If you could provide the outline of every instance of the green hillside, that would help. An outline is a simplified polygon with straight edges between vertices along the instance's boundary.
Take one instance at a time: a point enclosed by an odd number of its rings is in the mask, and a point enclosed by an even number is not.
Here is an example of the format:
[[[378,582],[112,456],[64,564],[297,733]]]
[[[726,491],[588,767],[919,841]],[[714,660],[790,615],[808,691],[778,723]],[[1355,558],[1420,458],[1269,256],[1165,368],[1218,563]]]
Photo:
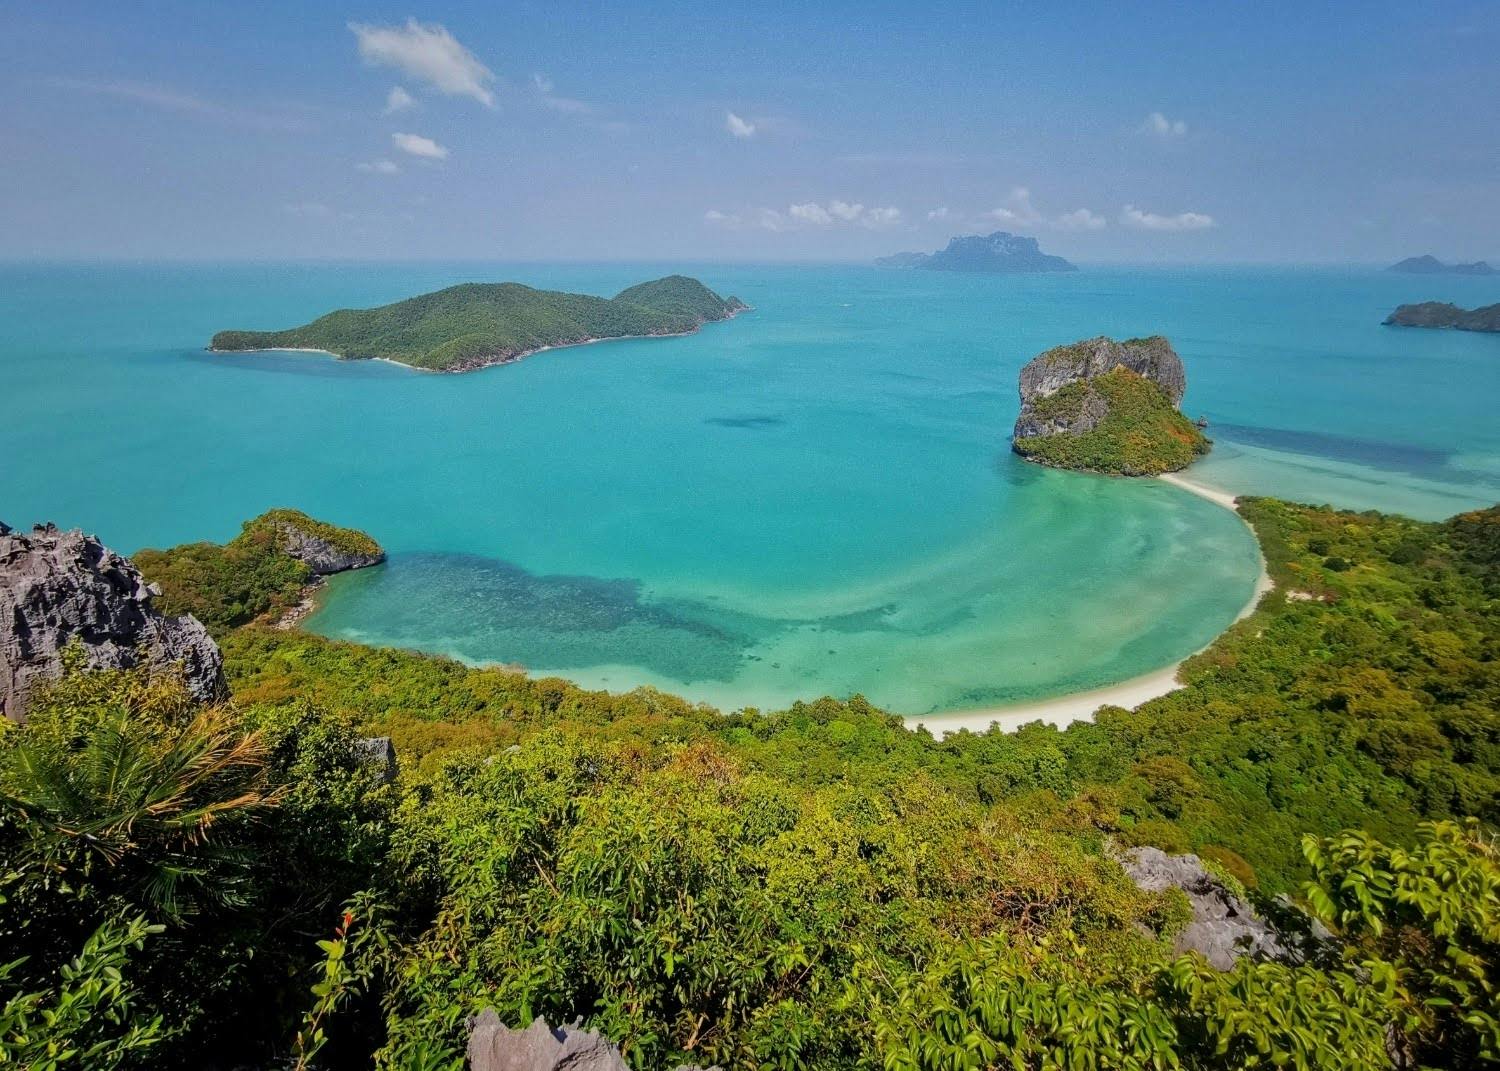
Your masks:
[[[669,335],[690,332],[706,322],[725,319],[746,307],[735,298],[723,299],[693,278],[672,276],[630,288],[613,299],[536,289],[512,282],[464,284],[372,309],[335,311],[303,326],[279,331],[223,331],[212,336],[211,349],[220,352],[302,347],[323,350],[348,359],[379,358],[436,371],[463,371],[514,360],[541,349],[602,339]]]
[[[1182,671],[1183,689],[1130,711],[1107,707],[1090,723],[934,738],[854,697],[728,715],[647,688],[616,695],[510,671],[249,625],[223,633],[232,703],[200,709],[175,681],[134,673],[70,673],[36,698],[27,723],[0,730],[0,1065],[11,1068],[463,1068],[469,1016],[492,1006],[507,1024],[583,1022],[620,1044],[630,1067],[808,1068],[812,1071],[980,1071],[984,1069],[1471,1069],[1500,1061],[1500,860],[1493,837],[1500,801],[1496,580],[1500,507],[1433,524],[1260,500],[1244,502],[1278,589]],[[1175,947],[1190,910],[1181,892],[1138,889],[1115,862],[1133,844],[1196,851],[1215,875],[1297,929],[1316,917],[1328,933],[1308,961],[1242,961],[1227,972]],[[238,570],[178,575],[176,605],[220,606],[237,599]],[[391,737],[401,760],[394,774],[373,749],[366,736]],[[275,561],[275,545],[242,537],[244,557]]]

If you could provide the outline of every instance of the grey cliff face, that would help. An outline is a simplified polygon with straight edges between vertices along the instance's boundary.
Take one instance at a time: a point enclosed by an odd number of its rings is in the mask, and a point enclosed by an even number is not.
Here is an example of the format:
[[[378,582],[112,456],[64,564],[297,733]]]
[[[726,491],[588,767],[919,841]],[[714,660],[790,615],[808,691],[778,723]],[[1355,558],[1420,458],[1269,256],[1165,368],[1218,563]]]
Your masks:
[[[596,1033],[582,1030],[578,1025],[552,1028],[539,1016],[525,1030],[513,1030],[506,1027],[493,1009],[485,1009],[473,1023],[468,1048],[469,1068],[473,1071],[616,1071],[629,1071],[629,1067],[613,1044]],[[678,1071],[700,1071],[696,1068],[683,1068]]]
[[[1117,367],[1124,367],[1156,383],[1176,406],[1180,404],[1186,385],[1185,372],[1181,361],[1166,338],[1160,336],[1118,342],[1103,336],[1049,350],[1025,364],[1020,374],[1021,411],[1014,429],[1016,438],[1066,433],[1083,434],[1095,428],[1108,413],[1107,402],[1091,391],[1075,415],[1046,417],[1036,412],[1036,403],[1072,383],[1091,380]]]
[[[379,551],[371,554],[347,552],[316,536],[306,532],[292,523],[283,521],[277,525],[281,533],[283,548],[287,554],[302,561],[316,574],[322,576],[375,565],[384,562],[385,554]]]
[[[1174,949],[1179,954],[1191,951],[1200,953],[1217,969],[1230,970],[1241,956],[1275,959],[1296,958],[1275,929],[1256,915],[1250,905],[1235,895],[1205,869],[1196,855],[1169,855],[1156,847],[1141,847],[1128,852],[1122,861],[1123,867],[1138,887],[1148,892],[1159,892],[1169,888],[1181,889],[1192,907],[1192,920],[1174,939]]]
[[[0,712],[13,721],[24,720],[29,694],[38,685],[62,677],[64,650],[76,640],[82,651],[86,669],[123,669],[145,664],[155,669],[180,671],[192,696],[202,702],[226,696],[221,653],[200,622],[192,616],[165,618],[151,603],[156,592],[132,563],[78,530],[64,532],[51,525],[37,526],[30,534],[20,534],[0,525]]]

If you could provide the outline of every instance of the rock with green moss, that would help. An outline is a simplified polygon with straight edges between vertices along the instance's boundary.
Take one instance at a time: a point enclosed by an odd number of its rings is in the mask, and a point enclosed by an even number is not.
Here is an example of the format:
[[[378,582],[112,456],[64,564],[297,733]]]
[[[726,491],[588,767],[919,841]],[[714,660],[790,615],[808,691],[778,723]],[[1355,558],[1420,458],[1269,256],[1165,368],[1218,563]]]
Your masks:
[[[1050,466],[1121,475],[1154,475],[1184,468],[1210,448],[1202,432],[1177,409],[1187,385],[1182,363],[1166,338],[1155,336],[1118,342],[1102,337],[1050,349],[1027,364],[1020,374],[1021,411],[1013,433],[1013,449],[1027,459]]]
[[[385,560],[384,551],[374,539],[362,531],[337,526],[315,519],[300,511],[292,509],[273,509],[250,521],[246,527],[268,528],[276,533],[282,551],[307,565],[314,574],[322,576],[379,564]]]
[[[243,524],[241,533],[228,543],[196,542],[161,550],[145,549],[133,555],[136,563],[149,580],[159,586],[165,613],[194,615],[216,636],[258,618],[278,619],[305,607],[307,593],[324,575],[376,565],[384,560],[384,551],[374,539],[360,531],[323,522],[293,509],[273,509]]]

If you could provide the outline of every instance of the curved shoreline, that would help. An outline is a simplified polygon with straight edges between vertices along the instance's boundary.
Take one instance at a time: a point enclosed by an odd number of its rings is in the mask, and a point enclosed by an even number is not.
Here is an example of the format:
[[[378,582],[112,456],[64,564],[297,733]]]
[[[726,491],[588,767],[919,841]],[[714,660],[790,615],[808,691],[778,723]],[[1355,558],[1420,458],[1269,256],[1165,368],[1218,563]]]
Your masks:
[[[1176,676],[1186,657],[1171,665],[1113,685],[1045,700],[1025,702],[975,710],[908,716],[903,719],[909,729],[924,727],[938,737],[962,730],[983,732],[994,726],[1007,733],[1036,720],[1062,729],[1075,721],[1090,721],[1101,706],[1111,705],[1131,709],[1184,687]],[[1248,525],[1239,513],[1236,496],[1198,484],[1172,472],[1155,478],[1228,509]],[[1256,539],[1259,573],[1252,596],[1231,624],[1248,617],[1274,585],[1269,575],[1264,555]]]

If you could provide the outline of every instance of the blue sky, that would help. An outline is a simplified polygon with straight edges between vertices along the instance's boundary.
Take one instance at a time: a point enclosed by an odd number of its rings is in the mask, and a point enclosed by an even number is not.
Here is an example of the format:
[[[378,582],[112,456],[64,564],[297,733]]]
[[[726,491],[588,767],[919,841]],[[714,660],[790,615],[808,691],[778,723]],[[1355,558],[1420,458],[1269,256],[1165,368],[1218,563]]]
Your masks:
[[[1085,261],[1383,261],[1414,253],[1500,260],[1500,2],[1199,4],[691,3],[209,3],[0,3],[0,257],[860,259],[900,249],[933,249],[954,234],[1004,229],[1036,235],[1046,249]]]

